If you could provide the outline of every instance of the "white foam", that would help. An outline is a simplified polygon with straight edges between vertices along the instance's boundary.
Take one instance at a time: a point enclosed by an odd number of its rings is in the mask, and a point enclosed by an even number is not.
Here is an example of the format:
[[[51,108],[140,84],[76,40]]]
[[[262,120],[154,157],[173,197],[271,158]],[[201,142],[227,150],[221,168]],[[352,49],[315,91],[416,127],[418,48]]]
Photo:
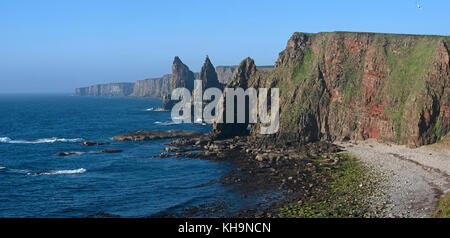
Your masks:
[[[76,138],[70,139],[53,137],[51,138],[45,138],[34,140],[12,140],[11,138],[7,137],[0,137],[0,143],[20,144],[37,144],[46,143],[65,142],[79,142],[84,140],[81,138]]]
[[[10,143],[8,142],[12,140],[8,137],[0,137],[0,143]]]
[[[147,111],[168,111],[161,108],[156,108],[152,107],[144,110]]]
[[[36,174],[34,174],[28,173],[28,175],[40,176],[41,175],[60,175],[77,174],[81,174],[86,172],[86,169],[82,168],[78,169],[72,170],[61,170],[49,171],[43,172]]]
[[[1,167],[0,165],[0,170],[3,170],[7,168],[5,167]]]
[[[157,121],[153,123],[165,126],[180,124],[182,123],[179,122],[169,121],[163,122]]]

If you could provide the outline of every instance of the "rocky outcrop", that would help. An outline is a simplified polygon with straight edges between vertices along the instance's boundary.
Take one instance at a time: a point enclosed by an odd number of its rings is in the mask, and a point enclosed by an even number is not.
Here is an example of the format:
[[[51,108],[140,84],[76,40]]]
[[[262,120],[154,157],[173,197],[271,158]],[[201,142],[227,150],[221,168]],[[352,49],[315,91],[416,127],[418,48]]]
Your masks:
[[[75,95],[78,96],[118,96],[123,97],[131,95],[133,93],[134,83],[111,83],[107,84],[100,84],[87,87],[79,88],[75,89]]]
[[[281,52],[273,70],[269,72],[247,69],[246,73],[241,74],[247,81],[249,87],[276,87],[280,89],[280,129],[274,136],[265,137],[269,140],[308,142],[322,140],[361,140],[371,138],[403,144],[413,147],[436,142],[450,132],[449,41],[450,37],[337,32],[313,34],[295,33],[290,39],[285,50]],[[252,128],[251,136],[260,137],[257,123]],[[242,80],[242,77],[233,77],[233,80]]]
[[[106,142],[90,141],[84,141],[82,144],[82,145],[87,146],[96,146],[105,145],[109,145],[110,143],[111,142]]]
[[[218,80],[218,76],[215,69],[210,60],[208,56],[206,56],[206,58],[199,75],[199,80],[201,80],[203,89],[212,88],[221,88],[222,86]]]
[[[137,81],[135,85],[134,86],[133,93],[129,96],[136,97],[142,97],[155,98],[159,99],[170,92],[170,79],[171,75],[167,74],[160,78],[153,78],[142,80]]]
[[[178,56],[177,55],[174,59],[172,67],[172,75],[170,81],[170,88],[172,89],[184,87],[185,88],[192,92],[194,87],[195,74],[180,60]],[[170,93],[163,96],[163,108],[167,110],[170,110],[173,106],[175,102],[171,100]]]
[[[126,134],[113,137],[115,141],[145,141],[150,140],[165,139],[178,138],[182,137],[184,138],[188,137],[199,136],[203,134],[203,133],[197,131],[183,130],[174,130],[164,131],[159,130],[155,131],[139,131]]]

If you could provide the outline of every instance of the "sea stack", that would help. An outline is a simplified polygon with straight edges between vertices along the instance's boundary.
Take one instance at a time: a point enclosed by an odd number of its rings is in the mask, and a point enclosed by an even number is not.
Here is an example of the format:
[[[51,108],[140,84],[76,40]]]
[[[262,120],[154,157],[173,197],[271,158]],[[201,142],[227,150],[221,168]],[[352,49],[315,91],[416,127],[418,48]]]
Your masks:
[[[212,136],[218,139],[230,138],[230,137],[247,135],[248,133],[247,126],[248,128],[248,122],[244,123],[237,123],[236,109],[237,107],[237,102],[235,99],[234,104],[234,111],[235,109],[234,118],[234,123],[214,123],[213,127]],[[249,58],[245,58],[240,64],[237,68],[233,76],[232,80],[227,86],[227,88],[243,88],[245,91],[249,86],[249,82],[251,75],[255,74],[257,70],[253,59]],[[226,114],[226,105],[224,105],[224,109],[222,114],[220,115],[225,122]],[[246,115],[248,115],[249,107],[248,105],[245,105]],[[226,99],[223,100],[226,101]]]
[[[172,73],[170,81],[170,86],[171,90],[182,87],[186,88],[192,92],[194,87],[195,74],[182,62],[178,56],[175,56],[174,61],[172,67]],[[171,110],[175,102],[170,99],[170,94],[171,93],[167,94],[163,97],[163,108],[166,110]]]
[[[203,89],[212,88],[222,88],[222,86],[218,80],[218,76],[215,69],[208,56],[206,56],[206,58],[200,72],[199,78],[202,82]]]

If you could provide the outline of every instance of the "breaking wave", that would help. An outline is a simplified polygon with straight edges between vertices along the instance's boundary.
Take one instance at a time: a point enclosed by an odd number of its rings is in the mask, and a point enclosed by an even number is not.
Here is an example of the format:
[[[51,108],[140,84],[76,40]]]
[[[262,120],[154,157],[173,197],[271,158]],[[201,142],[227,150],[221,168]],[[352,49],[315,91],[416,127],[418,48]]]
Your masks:
[[[156,124],[166,126],[180,124],[182,124],[177,122],[172,121],[168,121],[164,122],[156,121],[157,122],[153,122]]]
[[[69,139],[63,138],[58,138],[54,137],[50,138],[45,138],[33,140],[14,140],[8,137],[0,137],[0,143],[20,144],[37,144],[46,143],[65,142],[80,142],[84,139],[80,138]]]
[[[62,175],[77,174],[81,174],[86,172],[86,169],[82,168],[78,169],[72,170],[51,170],[42,172],[30,173],[26,174],[32,176],[50,175]]]
[[[161,108],[156,107],[158,108],[156,108],[152,107],[144,110],[147,111],[168,111]]]

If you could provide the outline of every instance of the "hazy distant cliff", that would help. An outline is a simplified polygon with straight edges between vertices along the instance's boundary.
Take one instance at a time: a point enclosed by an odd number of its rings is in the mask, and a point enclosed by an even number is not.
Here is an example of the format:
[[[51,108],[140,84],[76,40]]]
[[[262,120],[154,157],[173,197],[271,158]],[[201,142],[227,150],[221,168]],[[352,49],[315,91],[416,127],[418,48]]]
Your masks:
[[[136,97],[161,98],[170,91],[170,79],[171,75],[167,74],[160,78],[154,78],[142,80],[137,81],[135,85],[134,86],[133,93],[129,96]]]
[[[128,96],[132,94],[135,83],[111,83],[107,84],[100,84],[87,87],[84,87],[75,89],[75,95],[80,96]]]
[[[307,142],[319,140],[337,140],[374,138],[414,146],[433,143],[450,133],[450,112],[449,45],[450,37],[337,32],[313,34],[295,33],[288,42],[285,50],[280,53],[274,69],[269,72],[254,69],[252,60],[247,60],[241,64],[241,77],[234,77],[237,83],[245,82],[250,87],[278,87],[280,91],[280,129],[276,134],[265,138],[270,140],[279,141],[291,140]],[[233,134],[233,127],[224,127],[219,132]],[[259,136],[258,124],[252,127],[252,136]]]

